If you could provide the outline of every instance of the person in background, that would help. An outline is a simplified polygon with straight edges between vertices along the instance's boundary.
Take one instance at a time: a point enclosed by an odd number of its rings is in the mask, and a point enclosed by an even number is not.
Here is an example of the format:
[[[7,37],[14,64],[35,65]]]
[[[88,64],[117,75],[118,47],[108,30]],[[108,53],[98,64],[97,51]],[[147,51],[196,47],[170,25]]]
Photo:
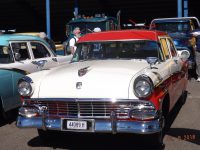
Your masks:
[[[69,45],[72,56],[75,52],[77,47],[75,45],[78,40],[80,37],[80,29],[81,28],[77,27],[73,30],[73,36],[69,41]]]
[[[195,53],[196,69],[197,78],[197,82],[200,82],[200,29],[195,29],[197,30],[193,30],[191,34],[196,38],[196,42]]]
[[[39,37],[45,40],[50,46],[55,53],[56,53],[56,47],[54,41],[48,38],[46,34],[47,33],[42,32],[41,31],[39,36],[41,36]]]

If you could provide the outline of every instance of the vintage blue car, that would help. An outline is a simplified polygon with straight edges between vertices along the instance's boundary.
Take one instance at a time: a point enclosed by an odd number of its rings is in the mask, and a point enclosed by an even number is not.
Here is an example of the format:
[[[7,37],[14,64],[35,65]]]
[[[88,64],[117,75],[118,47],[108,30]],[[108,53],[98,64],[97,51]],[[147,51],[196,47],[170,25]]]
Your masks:
[[[16,86],[19,79],[19,78],[23,77],[26,73],[20,70],[14,69],[13,70],[9,69],[0,69],[0,108],[1,114],[0,114],[4,119],[8,118],[7,113],[8,111],[18,107],[21,105],[19,94],[18,94]]]
[[[1,35],[0,38],[0,68],[9,69],[16,68],[19,70],[25,71],[29,73],[31,73],[42,70],[43,69],[47,69],[70,62],[72,56],[66,56],[56,55],[52,49],[51,50],[50,45],[40,38],[35,36],[25,35]]]
[[[56,55],[47,43],[39,37],[27,35],[0,35],[0,113],[6,119],[6,112],[15,108],[19,107],[21,103],[20,102],[19,94],[17,93],[16,86],[18,79],[22,77],[23,75],[39,71],[44,69],[48,69],[56,66],[68,63],[71,59],[71,56],[60,56]]]

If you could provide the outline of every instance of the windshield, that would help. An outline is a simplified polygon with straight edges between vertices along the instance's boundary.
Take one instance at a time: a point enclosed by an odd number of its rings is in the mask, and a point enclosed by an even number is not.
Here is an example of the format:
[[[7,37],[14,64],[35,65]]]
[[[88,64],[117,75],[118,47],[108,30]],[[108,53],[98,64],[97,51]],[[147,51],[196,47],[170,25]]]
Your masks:
[[[158,30],[164,31],[170,33],[178,32],[187,33],[191,31],[191,27],[189,22],[163,22],[161,23],[155,23],[155,29]]]
[[[83,22],[71,23],[70,26],[71,32],[72,32],[74,28],[79,27],[81,31],[81,34],[84,34],[82,35],[93,32],[93,29],[97,27],[98,27],[102,30],[100,31],[105,31],[106,29],[106,23],[105,21],[103,22]]]
[[[12,52],[10,50],[7,46],[0,46],[0,64],[5,64],[14,62],[13,61]]]
[[[153,41],[145,40],[137,40],[133,41],[112,41],[102,42],[80,43],[77,45],[77,49],[73,57],[72,61],[74,62],[76,61],[87,60],[112,59],[145,59],[148,57],[154,57],[163,58],[163,55],[157,42]]]

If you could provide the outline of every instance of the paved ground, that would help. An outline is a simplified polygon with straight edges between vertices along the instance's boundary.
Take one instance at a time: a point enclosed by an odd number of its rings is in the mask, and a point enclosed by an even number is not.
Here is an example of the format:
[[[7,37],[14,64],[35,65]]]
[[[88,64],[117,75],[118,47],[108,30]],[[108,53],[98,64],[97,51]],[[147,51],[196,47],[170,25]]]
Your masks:
[[[188,88],[188,98],[185,105],[183,105],[177,116],[164,140],[165,142],[165,149],[168,150],[199,150],[200,148],[200,99],[200,82],[196,82],[193,78],[189,83]]]
[[[200,101],[200,84],[193,80],[191,80],[188,87],[188,98],[185,105],[177,105],[172,114],[172,124],[170,129],[164,138],[165,147],[161,148],[155,148],[144,145],[142,142],[135,141],[134,137],[132,137],[125,135],[119,137],[105,136],[84,135],[78,136],[73,135],[71,136],[63,136],[59,138],[52,142],[45,143],[40,140],[35,129],[18,129],[15,125],[15,120],[8,124],[1,121],[0,126],[0,150],[39,150],[62,149],[68,149],[72,150],[76,149],[80,150],[81,149],[91,149],[95,150],[97,149],[101,150],[114,149],[120,149],[124,150],[128,149],[141,150],[139,149],[146,150],[154,149],[161,150],[199,150],[200,148]]]

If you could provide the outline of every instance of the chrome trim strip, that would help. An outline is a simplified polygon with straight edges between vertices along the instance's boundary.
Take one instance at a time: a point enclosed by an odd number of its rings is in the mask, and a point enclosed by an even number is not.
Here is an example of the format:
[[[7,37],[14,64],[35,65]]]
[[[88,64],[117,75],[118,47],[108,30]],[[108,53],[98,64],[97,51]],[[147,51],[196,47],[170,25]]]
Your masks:
[[[112,103],[119,102],[126,102],[124,101],[129,102],[151,102],[146,100],[132,99],[120,99],[104,98],[30,98],[32,99],[28,98],[24,98],[25,102],[27,100],[46,101],[66,101],[81,102],[114,102]]]

